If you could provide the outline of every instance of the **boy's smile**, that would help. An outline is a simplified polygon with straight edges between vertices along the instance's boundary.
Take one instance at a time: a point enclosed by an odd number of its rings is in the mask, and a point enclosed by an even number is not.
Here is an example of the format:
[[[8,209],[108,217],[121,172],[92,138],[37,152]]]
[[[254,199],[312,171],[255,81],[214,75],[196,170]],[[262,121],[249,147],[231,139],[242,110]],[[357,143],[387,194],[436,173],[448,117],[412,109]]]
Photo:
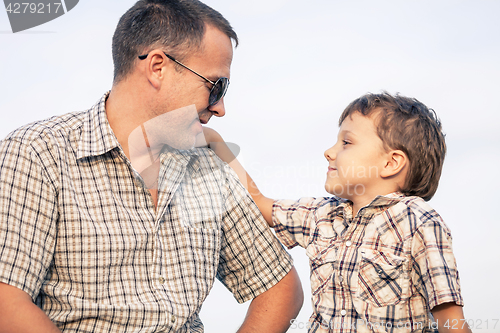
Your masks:
[[[334,146],[325,151],[325,156],[329,163],[325,188],[330,193],[352,201],[356,204],[367,204],[378,195],[387,194],[396,190],[396,188],[387,193],[382,193],[386,191],[385,181],[380,175],[381,171],[387,163],[387,153],[383,146],[383,141],[378,137],[374,116],[369,117],[365,116],[356,111],[351,117],[347,117],[342,123],[340,127],[337,142]]]

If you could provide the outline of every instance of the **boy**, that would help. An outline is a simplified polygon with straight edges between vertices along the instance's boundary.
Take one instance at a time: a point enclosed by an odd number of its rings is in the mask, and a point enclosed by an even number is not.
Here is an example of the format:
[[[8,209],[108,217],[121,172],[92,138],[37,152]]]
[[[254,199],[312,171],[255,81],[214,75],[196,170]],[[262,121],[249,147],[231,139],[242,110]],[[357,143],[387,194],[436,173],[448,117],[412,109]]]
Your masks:
[[[439,331],[470,332],[463,316],[459,280],[452,248],[450,231],[439,216],[425,201],[431,199],[437,189],[446,150],[445,142],[440,123],[434,112],[415,99],[384,94],[366,94],[352,102],[340,116],[338,142],[324,153],[329,165],[325,189],[335,196],[327,198],[304,198],[297,201],[283,200],[277,201],[264,197],[236,160],[232,161],[232,157],[226,146],[212,141],[223,141],[217,133],[207,128],[207,140],[218,155],[232,166],[242,179],[247,181],[249,190],[267,221],[283,244],[290,248],[298,245],[305,248],[310,261],[312,298],[314,312],[310,319],[309,332],[428,332],[439,326]],[[430,312],[436,320],[433,324]]]

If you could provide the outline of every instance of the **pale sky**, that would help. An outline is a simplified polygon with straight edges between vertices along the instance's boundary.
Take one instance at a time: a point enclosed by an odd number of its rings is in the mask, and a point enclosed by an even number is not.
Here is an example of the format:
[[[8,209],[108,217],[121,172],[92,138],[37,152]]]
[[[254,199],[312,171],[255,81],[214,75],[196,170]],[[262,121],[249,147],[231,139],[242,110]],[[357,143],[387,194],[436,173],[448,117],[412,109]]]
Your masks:
[[[235,50],[229,91],[225,100],[227,116],[209,122],[228,141],[240,145],[242,161],[265,195],[274,198],[297,199],[304,196],[328,196],[323,187],[326,174],[326,162],[322,153],[336,142],[338,116],[352,100],[365,93],[385,90],[416,98],[435,110],[442,121],[447,140],[448,152],[439,189],[430,203],[442,216],[453,233],[455,254],[460,273],[465,316],[482,327],[474,332],[500,332],[500,324],[493,319],[500,319],[500,285],[497,280],[500,273],[500,219],[495,207],[499,207],[500,105],[497,100],[500,93],[500,0],[380,0],[376,1],[296,0],[206,0],[207,4],[220,11],[232,24],[240,38],[240,46]],[[0,116],[0,138],[26,123],[56,115],[90,108],[112,85],[111,38],[119,18],[135,1],[126,0],[116,1],[81,0],[75,8],[60,18],[25,32],[12,34],[6,12],[0,8]],[[216,284],[202,310],[201,316],[207,333],[234,332],[243,320],[248,304],[238,305],[220,283]],[[308,260],[303,249],[291,250],[305,290],[305,302],[297,321],[305,323],[312,312],[310,293]],[[292,329],[288,332],[306,332],[305,329]]]

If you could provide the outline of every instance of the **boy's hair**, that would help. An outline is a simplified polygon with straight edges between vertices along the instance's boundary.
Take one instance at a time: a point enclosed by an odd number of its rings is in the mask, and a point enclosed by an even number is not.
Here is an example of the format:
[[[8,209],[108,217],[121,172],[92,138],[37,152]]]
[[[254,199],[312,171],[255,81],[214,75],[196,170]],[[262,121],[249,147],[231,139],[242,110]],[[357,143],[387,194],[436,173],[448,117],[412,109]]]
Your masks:
[[[224,33],[238,45],[238,38],[228,21],[217,11],[197,0],[140,0],[121,17],[114,34],[112,42],[112,53],[114,65],[114,83],[118,82],[130,72],[138,56],[143,53],[147,53],[151,48],[163,47],[165,52],[170,53],[180,61],[190,52],[195,52],[201,49],[201,44],[205,31],[205,24],[211,25]]]
[[[349,116],[356,112],[366,116],[374,115],[377,133],[387,150],[394,149],[403,151],[408,156],[409,166],[404,185],[400,190],[405,196],[419,196],[427,201],[431,199],[437,190],[446,151],[445,136],[442,132],[441,123],[433,109],[428,108],[422,103],[415,99],[397,95],[393,96],[385,92],[380,94],[367,94],[355,100],[345,109],[340,118],[339,125]]]

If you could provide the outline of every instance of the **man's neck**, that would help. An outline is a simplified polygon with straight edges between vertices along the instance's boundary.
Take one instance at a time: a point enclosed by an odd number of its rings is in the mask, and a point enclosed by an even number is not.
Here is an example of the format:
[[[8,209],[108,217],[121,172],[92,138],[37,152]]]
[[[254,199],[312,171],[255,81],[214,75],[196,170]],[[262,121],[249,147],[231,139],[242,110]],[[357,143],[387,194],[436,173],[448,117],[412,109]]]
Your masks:
[[[130,89],[128,81],[113,86],[105,105],[107,118],[111,128],[122,148],[124,153],[131,162],[132,165],[139,173],[144,172],[143,178],[150,193],[152,201],[156,209],[158,198],[157,182],[159,166],[156,160],[151,160],[151,156],[160,153],[152,150],[143,134],[140,130],[146,120],[141,118],[144,114],[148,107],[143,103],[149,99],[146,94],[138,89]],[[138,142],[144,144],[133,144]],[[136,139],[134,135],[139,136]]]
[[[111,128],[122,148],[126,156],[130,159],[131,157],[129,149],[129,138],[132,132],[141,125],[145,121],[140,117],[145,113],[141,111],[145,109],[145,107],[140,100],[147,100],[148,97],[144,95],[140,99],[138,90],[130,89],[128,82],[123,82],[113,86],[105,105],[107,118]]]

